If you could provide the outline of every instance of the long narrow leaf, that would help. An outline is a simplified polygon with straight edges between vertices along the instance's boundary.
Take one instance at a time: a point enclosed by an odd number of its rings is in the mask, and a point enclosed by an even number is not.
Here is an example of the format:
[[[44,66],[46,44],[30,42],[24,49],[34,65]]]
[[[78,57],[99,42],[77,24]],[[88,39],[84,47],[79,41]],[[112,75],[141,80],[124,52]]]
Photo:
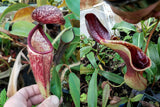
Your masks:
[[[98,67],[98,66],[96,62],[96,60],[93,52],[90,52],[87,56],[88,59],[95,69],[96,68]]]
[[[0,94],[0,107],[4,107],[3,106],[5,103],[7,99],[7,94],[5,89],[3,89]]]
[[[132,24],[128,23],[124,21],[121,22],[116,24],[115,24],[113,28],[111,29],[116,30],[114,29],[122,30],[123,28],[124,32],[132,31],[136,31],[136,27]]]
[[[97,91],[97,76],[98,70],[96,69],[93,74],[89,84],[88,93],[87,102],[88,100],[88,107],[97,107],[97,96],[98,98]]]
[[[116,74],[109,72],[103,71],[99,71],[100,74],[107,79],[115,83],[120,84],[124,81],[123,77],[120,76]]]
[[[132,41],[133,39],[133,44],[140,48],[142,48],[142,47],[144,43],[144,33],[135,33],[133,36]]]
[[[69,83],[70,91],[71,95],[76,107],[80,107],[80,81],[78,77],[73,73],[70,73],[69,76]]]
[[[13,66],[10,76],[9,83],[8,82],[7,96],[10,97],[14,95],[17,91],[17,85],[18,77],[22,67],[27,65],[22,65],[21,61],[21,57],[25,58],[26,59],[27,59],[22,51],[24,50],[22,49],[18,54],[16,58],[16,60]]]
[[[51,93],[55,95],[60,99],[62,95],[61,82],[58,74],[56,70],[56,68],[54,68],[52,73],[52,77],[50,85],[50,91],[53,92]]]
[[[110,95],[110,86],[107,84],[106,84],[103,90],[102,103],[102,107],[106,107],[106,105],[108,101],[108,99]]]
[[[90,46],[86,46],[80,49],[80,57],[82,57],[92,50],[92,47]]]

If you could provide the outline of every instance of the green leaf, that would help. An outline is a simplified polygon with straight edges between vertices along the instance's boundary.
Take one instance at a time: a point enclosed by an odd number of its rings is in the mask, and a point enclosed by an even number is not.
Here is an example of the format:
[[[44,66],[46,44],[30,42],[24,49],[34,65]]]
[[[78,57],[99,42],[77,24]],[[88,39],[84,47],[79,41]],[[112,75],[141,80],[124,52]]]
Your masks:
[[[132,38],[133,42],[133,44],[140,48],[142,48],[142,47],[144,44],[144,33],[143,32],[141,33],[135,33]]]
[[[100,74],[107,79],[115,83],[120,84],[123,82],[124,82],[124,78],[122,77],[117,74],[110,72],[103,71],[99,71]]]
[[[76,0],[72,1],[73,0],[66,0],[66,3],[68,7],[72,12],[78,16],[80,16],[80,0]]]
[[[132,24],[128,23],[124,21],[123,21],[119,23],[116,23],[112,29],[114,30],[118,29],[117,30],[123,31],[127,33],[130,31],[136,31],[136,27]]]
[[[7,99],[6,91],[7,90],[3,89],[0,94],[0,106],[2,106],[3,107],[3,106],[5,103]]]
[[[70,91],[71,95],[76,107],[80,107],[80,81],[78,77],[73,73],[70,73],[69,76],[69,83]]]
[[[78,65],[71,68],[71,69],[79,72],[80,70],[80,65]]]
[[[157,43],[158,47],[158,52],[160,57],[160,36],[158,39],[158,45]]]
[[[10,22],[6,22],[5,25],[4,29],[7,30],[9,30],[10,24]]]
[[[148,47],[148,55],[153,62],[155,63],[159,70],[160,70],[160,59],[159,61],[160,57],[158,53],[158,49],[156,44],[154,44],[150,43]]]
[[[67,28],[72,26],[70,20],[71,19],[79,20],[79,19],[76,15],[72,13],[73,14],[69,14],[65,16],[64,17],[65,21],[65,25],[63,25]]]
[[[82,93],[80,97],[80,101],[83,102],[88,103],[86,102],[87,100],[87,95],[84,93]]]
[[[64,64],[58,64],[55,69],[56,69],[57,72],[59,72],[59,71],[63,65]]]
[[[157,71],[155,73],[153,69],[153,71],[155,76],[155,81],[159,80],[160,78],[160,72],[158,72],[160,69],[160,59],[159,61],[160,57],[158,51],[158,49],[157,44],[154,44],[151,42],[148,47],[147,55],[149,56],[152,61],[156,66],[157,67]],[[154,68],[154,67],[153,66],[153,68]],[[156,68],[155,67],[155,69],[156,69]]]
[[[160,21],[157,26],[156,31],[159,32],[160,28]]]
[[[10,6],[6,9],[5,10],[1,15],[0,18],[0,22],[1,22],[3,18],[4,18],[7,13],[18,10],[21,8],[23,8],[28,6],[30,5],[19,3],[15,3],[17,4],[14,4]]]
[[[47,37],[52,44],[53,40],[49,34],[45,33]]]
[[[87,67],[85,67],[82,63],[80,66],[80,72],[81,76],[83,74],[92,74],[94,71],[95,70]]]
[[[75,14],[71,13],[73,14],[69,14],[64,17],[65,21],[65,26],[64,24],[65,28],[67,28],[72,27],[70,20],[74,19],[75,20],[80,20],[79,17],[78,18]],[[80,28],[73,27],[73,32],[74,30],[75,35],[78,36],[80,35]]]
[[[37,0],[37,5],[38,7],[43,5],[47,5],[47,0]]]
[[[60,99],[61,99],[62,93],[61,82],[58,74],[56,70],[56,67],[54,67],[52,72],[52,76],[50,84],[50,91],[51,91],[53,95],[55,95]]]
[[[152,17],[148,19],[147,22],[147,26],[150,26],[154,19],[153,17]]]
[[[66,59],[67,60],[72,56],[76,49],[79,44],[80,38],[80,36],[75,36],[74,40],[70,43],[69,48],[66,49],[66,53],[67,51],[66,55],[65,53]]]
[[[143,94],[139,94],[129,100],[132,102],[137,102],[141,100],[143,96]]]
[[[29,22],[25,21],[17,21],[19,22],[15,22],[12,27],[12,31],[10,33],[14,34],[15,35],[26,37],[28,37],[29,32],[32,30],[35,25]]]
[[[97,100],[98,96],[97,91],[97,75],[98,71],[96,68],[95,70],[90,81],[88,91],[88,95],[87,99],[88,103],[88,107],[97,107]]]
[[[108,99],[110,95],[110,86],[107,84],[106,84],[103,90],[102,101],[102,107],[106,107],[107,101],[108,103]]]
[[[157,67],[153,61],[151,61],[152,65],[151,67],[146,70],[147,72],[148,70],[148,74],[149,72],[152,76],[156,75],[157,71]]]
[[[128,35],[124,37],[123,41],[131,40],[132,37]]]
[[[13,40],[11,37],[4,33],[1,33],[0,36],[1,39],[4,39]],[[1,36],[1,34],[2,34],[2,35]],[[6,48],[6,47],[5,46],[5,48]]]
[[[96,62],[96,60],[93,52],[89,52],[91,53],[87,54],[87,57],[90,62],[93,66],[95,68],[99,67],[98,66]]]
[[[62,34],[61,39],[63,42],[67,43],[71,42],[74,38],[74,36],[73,29],[70,29],[66,31]]]
[[[86,47],[82,47],[80,50],[80,57],[82,57],[92,50],[92,47],[90,46],[84,46]]]
[[[151,61],[152,65],[151,67],[144,71],[147,72],[147,80],[150,81],[148,82],[152,84],[153,81],[152,80],[156,74],[158,70],[157,71],[157,67],[153,61]]]
[[[73,30],[76,36],[80,36],[80,28],[73,27]]]

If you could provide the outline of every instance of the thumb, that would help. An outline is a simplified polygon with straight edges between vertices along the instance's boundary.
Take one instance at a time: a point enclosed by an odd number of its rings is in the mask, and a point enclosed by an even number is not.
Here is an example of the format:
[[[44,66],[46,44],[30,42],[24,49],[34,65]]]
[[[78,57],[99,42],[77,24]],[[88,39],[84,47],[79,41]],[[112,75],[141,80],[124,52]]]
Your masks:
[[[36,107],[58,107],[59,105],[59,100],[57,96],[53,95],[51,96],[46,99],[39,105]]]

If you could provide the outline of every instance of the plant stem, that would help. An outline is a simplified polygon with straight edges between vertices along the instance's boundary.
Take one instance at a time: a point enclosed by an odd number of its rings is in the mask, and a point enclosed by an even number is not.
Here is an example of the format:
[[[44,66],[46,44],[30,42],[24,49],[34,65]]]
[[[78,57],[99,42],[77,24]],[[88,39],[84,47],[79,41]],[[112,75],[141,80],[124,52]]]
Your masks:
[[[15,61],[17,60],[13,58],[9,59],[11,58],[0,55],[0,60],[7,60],[8,61],[10,59],[10,61]],[[22,63],[27,64],[28,64],[30,63],[26,61],[22,61]],[[9,63],[5,63],[7,64]]]
[[[13,38],[18,39],[19,37],[10,33],[10,32],[2,28],[0,28],[0,32],[2,32],[8,35]]]
[[[4,59],[0,59],[0,61],[3,61],[8,67],[9,69],[10,67],[10,66]]]
[[[153,23],[151,26],[150,25],[146,31],[146,33],[154,26],[155,26],[157,22]]]
[[[61,40],[57,51],[55,55],[54,56],[53,60],[54,62],[54,66],[58,65],[60,61],[60,60],[62,57],[65,51],[69,44],[70,43],[66,43]]]
[[[2,32],[10,36],[10,38],[11,36],[13,40],[10,41],[12,41],[16,43],[16,44],[21,46],[26,47],[26,45],[22,43],[17,41],[18,40],[15,40],[20,38],[16,35],[11,34],[10,32],[2,28],[0,28],[0,32]]]
[[[14,43],[20,46],[27,47],[27,45],[20,42],[14,40],[13,42],[16,42]]]
[[[54,40],[53,39],[52,45],[54,45],[62,35],[63,33],[73,27],[68,27],[70,28],[66,28],[58,34]]]
[[[74,34],[70,35],[72,34],[68,35],[68,37],[67,41],[63,39],[62,38],[67,35],[63,34],[65,35],[61,34],[63,35],[61,36],[59,46],[57,51],[56,54],[55,53],[53,60],[54,58],[54,64],[55,66],[59,64],[60,60],[62,57],[65,51],[69,44],[73,41],[74,37]],[[72,29],[68,29],[69,32],[71,30],[73,33]],[[65,33],[65,32],[64,31],[64,33]]]
[[[146,54],[150,40],[157,26],[159,22],[159,19],[158,19],[156,24],[150,34],[146,45],[144,53]]]
[[[153,87],[155,84],[155,76],[152,78],[154,78],[153,81],[151,88],[153,89]]]
[[[144,33],[144,38],[146,36],[146,32],[143,25],[144,25],[144,21],[141,21],[141,24],[142,30]]]
[[[61,78],[61,83],[63,81],[65,74],[68,69],[73,67],[81,65],[80,64],[80,62],[77,62],[70,65],[66,65],[69,67],[67,67],[62,71]],[[71,71],[70,70],[70,72],[71,72]]]
[[[107,82],[108,84],[113,87],[121,87],[125,82],[124,80],[120,85],[116,85],[118,86],[111,84],[108,80]]]
[[[70,68],[67,64],[63,64],[63,66],[66,66],[70,72],[71,74],[72,72]]]

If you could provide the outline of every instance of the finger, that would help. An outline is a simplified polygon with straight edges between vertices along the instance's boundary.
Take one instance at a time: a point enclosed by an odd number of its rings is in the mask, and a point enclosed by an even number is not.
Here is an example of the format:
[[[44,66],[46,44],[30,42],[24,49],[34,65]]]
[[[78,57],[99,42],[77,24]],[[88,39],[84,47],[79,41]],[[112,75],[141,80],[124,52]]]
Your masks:
[[[11,97],[10,97],[5,104],[4,107],[26,107],[27,103],[23,98],[18,97],[18,99],[15,95]]]
[[[40,102],[44,101],[44,99],[42,95],[40,93],[39,95],[35,95],[35,96],[29,98],[27,102],[27,107],[31,107],[30,106],[32,107],[32,105],[36,105],[42,103]]]
[[[57,96],[53,95],[51,96],[46,99],[38,106],[36,107],[58,107],[59,105],[59,100]]]
[[[25,98],[26,100],[30,97],[37,95],[41,94],[40,93],[38,86],[39,85],[32,85],[27,87],[26,87],[19,90],[16,94],[19,94]]]
[[[61,104],[63,102],[63,98],[62,96],[59,102]]]

